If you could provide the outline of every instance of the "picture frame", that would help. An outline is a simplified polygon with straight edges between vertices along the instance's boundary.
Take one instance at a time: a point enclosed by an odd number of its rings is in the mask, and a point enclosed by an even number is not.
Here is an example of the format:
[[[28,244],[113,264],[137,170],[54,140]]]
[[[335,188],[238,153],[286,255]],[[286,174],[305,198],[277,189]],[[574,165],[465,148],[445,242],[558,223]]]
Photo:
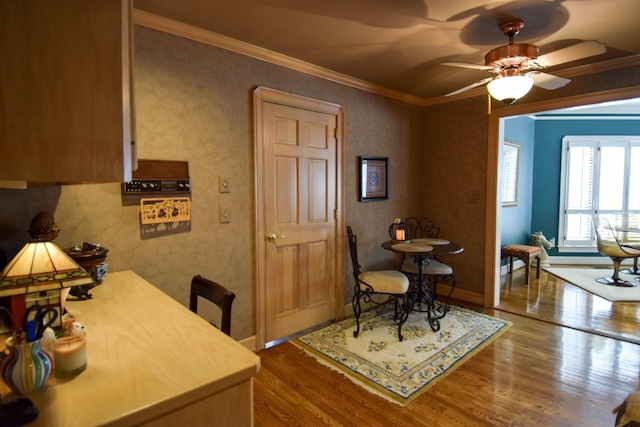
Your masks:
[[[360,196],[359,201],[365,201],[383,200],[389,198],[388,157],[359,156],[360,170]]]
[[[519,168],[520,158],[520,143],[509,141],[504,141],[503,146],[503,166],[502,189],[502,207],[516,207],[518,204]]]

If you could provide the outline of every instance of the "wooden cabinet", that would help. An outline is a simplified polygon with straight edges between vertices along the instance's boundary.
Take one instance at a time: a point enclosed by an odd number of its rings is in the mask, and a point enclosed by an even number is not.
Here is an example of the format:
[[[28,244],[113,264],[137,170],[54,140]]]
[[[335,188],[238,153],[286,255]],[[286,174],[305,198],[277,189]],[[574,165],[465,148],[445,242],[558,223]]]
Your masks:
[[[131,0],[102,0],[98,1],[76,0],[22,0],[0,2],[0,104],[0,180],[17,180],[38,183],[117,182],[130,180],[135,151],[133,144],[133,120]]]

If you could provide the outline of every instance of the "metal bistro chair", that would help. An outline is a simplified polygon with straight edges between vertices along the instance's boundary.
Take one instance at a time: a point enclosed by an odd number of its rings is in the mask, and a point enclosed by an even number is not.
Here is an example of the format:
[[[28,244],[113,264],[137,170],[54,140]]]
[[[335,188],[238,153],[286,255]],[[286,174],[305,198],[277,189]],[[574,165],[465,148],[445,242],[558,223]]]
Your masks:
[[[429,218],[425,217],[408,217],[404,222],[406,223],[409,229],[409,238],[437,238],[441,228],[436,226]]]
[[[205,278],[199,275],[195,275],[192,279],[191,284],[189,309],[198,315],[198,297],[205,298],[220,308],[221,312],[221,323],[220,330],[230,336],[231,334],[231,312],[232,304],[235,298],[235,294],[223,286],[215,282]],[[218,326],[211,322],[213,326]]]
[[[610,257],[613,262],[613,274],[611,278],[597,278],[597,282],[607,285],[623,287],[632,287],[636,285],[624,280],[619,277],[620,263],[627,258],[635,258],[640,256],[640,250],[627,245],[621,244],[617,237],[615,229],[611,227],[609,221],[604,217],[597,215],[593,215],[592,220],[596,232],[598,251],[603,255]]]
[[[448,301],[456,286],[456,281],[452,267],[444,263],[436,257],[431,257],[428,264],[423,266],[423,273],[432,287],[433,296],[437,299],[437,286],[438,282],[443,283],[450,282],[451,288],[443,306],[444,311],[448,309]],[[441,227],[437,227],[428,217],[409,217],[404,221],[407,225],[409,229],[409,233],[408,238],[412,240],[420,238],[437,238]],[[414,263],[413,258],[406,253],[403,257],[400,271],[414,278],[418,275],[418,266]]]
[[[356,329],[354,332],[354,337],[358,337],[360,330],[360,324],[359,319],[362,313],[361,301],[367,304],[372,304],[379,306],[392,302],[394,305],[394,321],[398,326],[398,335],[399,341],[403,341],[402,326],[406,321],[409,313],[409,300],[408,296],[409,284],[408,278],[400,272],[395,270],[373,271],[360,271],[361,267],[358,260],[357,249],[357,240],[350,226],[347,226],[348,239],[353,268],[353,274],[355,282],[354,296],[352,302],[353,309],[356,322]],[[379,294],[384,300],[375,302],[374,297]]]

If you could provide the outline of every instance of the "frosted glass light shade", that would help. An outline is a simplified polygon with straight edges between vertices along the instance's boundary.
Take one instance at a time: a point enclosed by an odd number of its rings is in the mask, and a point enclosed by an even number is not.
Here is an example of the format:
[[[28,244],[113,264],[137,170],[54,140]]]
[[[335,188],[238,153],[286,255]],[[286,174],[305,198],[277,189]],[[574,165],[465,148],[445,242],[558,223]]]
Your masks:
[[[56,245],[48,241],[28,242],[3,270],[0,274],[0,296],[18,295],[65,288],[82,285],[93,284],[94,280],[88,273]]]
[[[492,97],[508,105],[512,104],[527,94],[533,86],[533,80],[530,76],[514,75],[495,79],[490,82],[487,87],[489,92]]]

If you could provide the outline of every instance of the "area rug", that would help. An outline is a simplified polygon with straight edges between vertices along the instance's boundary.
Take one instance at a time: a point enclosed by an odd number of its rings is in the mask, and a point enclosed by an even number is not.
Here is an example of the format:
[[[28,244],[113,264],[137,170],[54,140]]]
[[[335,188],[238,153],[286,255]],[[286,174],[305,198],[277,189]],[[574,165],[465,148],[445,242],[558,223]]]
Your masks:
[[[547,267],[543,269],[560,278],[592,293],[613,302],[636,302],[640,301],[640,283],[634,279],[638,276],[622,273],[618,274],[620,278],[637,285],[638,286],[632,288],[618,287],[598,283],[596,279],[604,277],[611,277],[613,273],[613,268],[563,268]]]
[[[314,357],[321,363],[343,374],[349,379],[367,390],[402,406],[406,405],[485,346],[494,340],[512,324],[506,321],[461,308],[451,307],[450,311],[442,320],[439,332],[433,332],[429,326],[424,313],[412,312],[402,329],[404,340],[399,342],[397,332],[397,326],[393,321],[393,312],[385,309],[371,310],[361,314],[361,333],[354,339],[355,321],[352,317],[291,341]]]

